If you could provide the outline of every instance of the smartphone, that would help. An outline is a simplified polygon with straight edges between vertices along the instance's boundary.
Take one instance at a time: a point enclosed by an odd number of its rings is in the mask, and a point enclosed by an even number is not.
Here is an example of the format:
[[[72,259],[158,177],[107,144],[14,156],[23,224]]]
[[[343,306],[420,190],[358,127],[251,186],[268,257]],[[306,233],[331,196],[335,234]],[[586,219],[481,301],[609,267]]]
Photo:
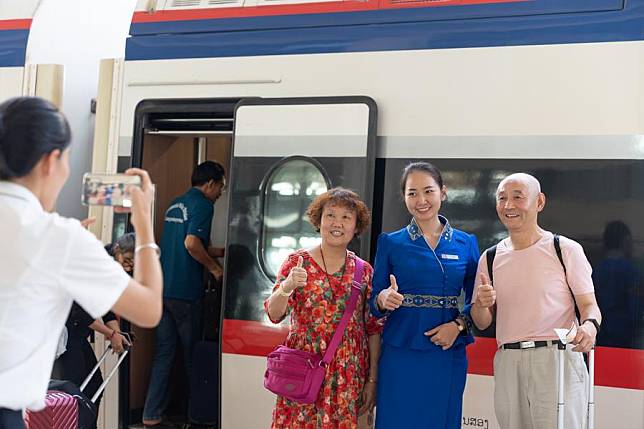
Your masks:
[[[81,193],[83,205],[92,205],[122,207],[128,208],[132,206],[132,200],[130,194],[130,186],[141,186],[141,181],[140,177],[135,175],[113,174],[101,174],[87,173],[83,175],[82,193]]]

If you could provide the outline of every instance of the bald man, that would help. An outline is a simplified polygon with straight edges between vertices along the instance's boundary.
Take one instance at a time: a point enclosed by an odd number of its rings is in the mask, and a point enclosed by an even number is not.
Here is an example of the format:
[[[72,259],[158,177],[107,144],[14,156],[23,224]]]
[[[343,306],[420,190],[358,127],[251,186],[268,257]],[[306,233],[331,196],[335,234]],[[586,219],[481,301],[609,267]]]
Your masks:
[[[576,319],[574,307],[576,300],[582,322],[572,343],[566,350],[566,403],[565,427],[578,429],[585,426],[588,375],[581,353],[592,349],[601,320],[601,314],[596,301],[591,276],[591,267],[580,244],[561,235],[560,244],[565,271],[556,253],[553,234],[538,226],[538,215],[545,207],[546,199],[536,178],[523,172],[503,178],[496,191],[496,208],[498,216],[508,231],[509,237],[497,243],[492,273],[494,285],[489,281],[486,253],[479,260],[476,285],[472,301],[471,317],[479,329],[487,329],[496,314],[496,337],[498,348],[494,360],[495,391],[494,396],[496,417],[502,429],[551,429],[557,427],[557,338],[554,328],[570,328]]]

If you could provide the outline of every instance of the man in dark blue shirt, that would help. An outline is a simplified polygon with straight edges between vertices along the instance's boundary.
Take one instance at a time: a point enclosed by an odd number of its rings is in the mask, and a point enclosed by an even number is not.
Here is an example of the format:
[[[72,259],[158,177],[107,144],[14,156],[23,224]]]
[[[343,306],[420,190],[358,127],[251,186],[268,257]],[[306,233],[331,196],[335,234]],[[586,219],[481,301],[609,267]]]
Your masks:
[[[215,249],[209,247],[211,225],[214,212],[213,204],[221,195],[225,187],[224,169],[218,162],[206,161],[196,167],[192,175],[192,187],[184,194],[172,201],[165,214],[164,226],[161,241],[161,262],[164,280],[164,301],[163,316],[156,330],[156,346],[148,391],[143,414],[143,422],[148,427],[159,425],[168,402],[168,385],[178,339],[181,344],[188,380],[191,373],[192,349],[199,335],[201,312],[201,302],[204,290],[203,283],[205,267],[218,281],[222,278],[223,270],[214,258],[223,256],[223,249]]]

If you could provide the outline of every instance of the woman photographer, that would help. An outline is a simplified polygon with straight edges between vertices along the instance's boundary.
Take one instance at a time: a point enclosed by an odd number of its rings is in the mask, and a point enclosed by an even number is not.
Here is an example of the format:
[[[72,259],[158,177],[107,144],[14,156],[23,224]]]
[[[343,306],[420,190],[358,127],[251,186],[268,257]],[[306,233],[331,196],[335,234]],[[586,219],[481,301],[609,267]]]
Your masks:
[[[106,253],[102,244],[76,220],[64,218],[54,212],[57,198],[68,177],[71,134],[68,123],[63,114],[48,101],[35,97],[18,97],[0,104],[0,254],[0,384],[0,428],[23,428],[21,411],[26,408],[37,410],[44,407],[44,400],[59,336],[73,301],[77,302],[95,319],[112,309],[137,325],[151,327],[157,324],[161,315],[162,276],[151,222],[152,186],[147,172],[132,168],[125,174],[141,176],[142,186],[131,190],[133,202],[131,217],[137,240],[134,278],[130,278],[119,264]]]

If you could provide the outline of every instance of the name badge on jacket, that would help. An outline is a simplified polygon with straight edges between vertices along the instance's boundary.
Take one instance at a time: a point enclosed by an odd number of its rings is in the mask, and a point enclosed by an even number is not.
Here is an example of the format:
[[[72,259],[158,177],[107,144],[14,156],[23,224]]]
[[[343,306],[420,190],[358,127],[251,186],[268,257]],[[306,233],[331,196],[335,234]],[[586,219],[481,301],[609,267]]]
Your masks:
[[[446,254],[441,254],[441,258],[444,259],[455,260],[459,260],[459,256],[458,255]]]

